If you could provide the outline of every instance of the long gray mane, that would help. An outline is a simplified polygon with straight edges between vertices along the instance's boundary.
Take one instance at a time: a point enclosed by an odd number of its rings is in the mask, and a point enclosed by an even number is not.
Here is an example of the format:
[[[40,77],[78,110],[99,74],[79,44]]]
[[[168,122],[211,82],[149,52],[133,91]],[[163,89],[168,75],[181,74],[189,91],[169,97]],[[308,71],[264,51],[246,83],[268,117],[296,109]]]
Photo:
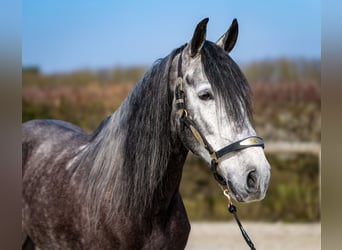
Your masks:
[[[85,206],[91,218],[99,218],[105,204],[111,204],[110,208],[106,207],[108,216],[112,216],[118,210],[125,211],[128,216],[133,216],[144,211],[153,210],[153,198],[162,191],[162,180],[165,174],[172,148],[170,115],[171,115],[173,95],[169,88],[172,61],[186,46],[181,46],[166,57],[156,62],[137,84],[131,93],[117,111],[103,121],[93,134],[88,144],[84,146],[73,165],[76,172],[81,164],[85,169],[85,180],[82,189],[86,202]],[[239,68],[223,50],[211,42],[206,42],[201,52],[202,62],[205,72],[222,107],[229,117],[240,127],[246,118],[241,112],[241,108],[245,109],[248,115],[251,113],[250,102],[250,92],[248,84]]]
[[[104,204],[112,204],[110,211],[124,210],[129,215],[138,210],[140,214],[151,208],[153,199],[160,188],[172,148],[171,139],[170,117],[173,97],[169,89],[170,72],[173,59],[185,47],[182,46],[163,59],[158,60],[137,84],[131,93],[117,111],[103,121],[93,134],[91,139],[79,156],[75,165],[86,165],[85,182],[82,188],[85,192],[86,204],[90,217],[99,217]]]

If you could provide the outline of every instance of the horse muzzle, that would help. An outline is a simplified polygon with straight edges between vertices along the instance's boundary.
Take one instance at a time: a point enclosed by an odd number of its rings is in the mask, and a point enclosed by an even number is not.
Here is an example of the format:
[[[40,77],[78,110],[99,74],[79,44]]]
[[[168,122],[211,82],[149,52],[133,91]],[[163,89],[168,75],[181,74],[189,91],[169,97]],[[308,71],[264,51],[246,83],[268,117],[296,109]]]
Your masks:
[[[262,200],[265,196],[268,188],[270,177],[270,171],[267,166],[268,169],[262,171],[252,168],[247,171],[241,175],[236,174],[228,174],[228,177],[226,179],[227,186],[231,193],[232,197],[236,200],[240,202],[250,202]]]

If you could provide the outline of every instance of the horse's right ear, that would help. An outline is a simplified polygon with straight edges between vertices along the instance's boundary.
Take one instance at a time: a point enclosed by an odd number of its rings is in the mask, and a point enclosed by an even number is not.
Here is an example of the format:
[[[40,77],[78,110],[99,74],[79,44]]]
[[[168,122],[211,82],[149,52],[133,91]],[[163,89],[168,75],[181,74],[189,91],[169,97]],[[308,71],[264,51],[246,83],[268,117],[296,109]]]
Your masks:
[[[197,24],[197,25],[192,38],[188,45],[187,46],[186,50],[187,50],[189,54],[192,58],[196,56],[200,53],[200,51],[203,46],[206,39],[206,29],[209,18],[206,18]]]
[[[220,37],[216,44],[222,48],[228,53],[233,49],[237,40],[238,34],[238,24],[237,19],[234,19],[231,25],[226,33]]]

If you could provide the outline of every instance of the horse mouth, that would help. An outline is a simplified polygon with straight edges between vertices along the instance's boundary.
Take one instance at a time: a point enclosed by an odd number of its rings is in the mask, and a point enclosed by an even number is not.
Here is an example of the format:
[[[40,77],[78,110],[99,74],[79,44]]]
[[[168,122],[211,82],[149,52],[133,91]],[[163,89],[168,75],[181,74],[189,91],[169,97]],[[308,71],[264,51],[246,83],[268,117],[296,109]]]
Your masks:
[[[237,192],[234,186],[230,180],[227,180],[227,184],[228,188],[229,189],[231,193],[233,198],[234,198],[239,202],[244,202],[244,197]]]

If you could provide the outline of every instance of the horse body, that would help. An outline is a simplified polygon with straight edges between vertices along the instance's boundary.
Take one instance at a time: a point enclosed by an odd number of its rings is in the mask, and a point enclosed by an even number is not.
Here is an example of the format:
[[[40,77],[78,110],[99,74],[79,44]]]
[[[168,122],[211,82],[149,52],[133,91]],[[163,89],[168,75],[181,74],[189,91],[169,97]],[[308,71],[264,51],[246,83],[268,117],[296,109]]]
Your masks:
[[[179,189],[183,166],[189,149],[209,163],[212,157],[198,141],[196,133],[180,122],[180,116],[186,115],[188,120],[197,126],[196,131],[210,140],[214,148],[218,148],[247,136],[256,136],[249,120],[250,110],[249,87],[240,70],[227,53],[233,48],[237,37],[237,22],[233,21],[232,26],[215,44],[205,40],[207,19],[199,23],[189,44],[180,47],[156,63],[143,77],[115,113],[105,119],[91,135],[87,134],[80,128],[67,122],[52,120],[34,120],[23,124],[23,201],[22,228],[27,237],[25,248],[32,244],[40,249],[184,249],[188,238],[190,226]],[[270,176],[270,167],[261,148],[254,147],[245,149],[223,157],[216,163],[218,171],[231,191],[232,198],[247,202],[261,199],[265,196]],[[183,81],[182,98],[175,97],[179,78]],[[181,101],[185,108],[180,115],[178,106]]]
[[[95,131],[93,135],[88,135],[78,127],[66,122],[53,120],[35,120],[23,124],[23,184],[24,188],[23,193],[24,202],[23,215],[23,229],[30,237],[32,241],[42,249],[178,249],[184,248],[190,231],[190,227],[181,197],[178,190],[183,166],[187,153],[185,148],[174,148],[174,152],[170,154],[165,175],[164,186],[158,187],[164,191],[162,196],[157,195],[153,199],[154,209],[146,213],[138,210],[134,216],[127,216],[128,212],[121,210],[115,212],[112,216],[113,220],[108,220],[109,207],[103,207],[96,223],[96,228],[88,224],[89,216],[83,203],[85,194],[81,191],[83,174],[89,166],[88,162],[83,162],[74,170],[72,166],[82,154],[86,152],[87,145],[93,141],[98,131]],[[110,139],[115,141],[115,137]]]

